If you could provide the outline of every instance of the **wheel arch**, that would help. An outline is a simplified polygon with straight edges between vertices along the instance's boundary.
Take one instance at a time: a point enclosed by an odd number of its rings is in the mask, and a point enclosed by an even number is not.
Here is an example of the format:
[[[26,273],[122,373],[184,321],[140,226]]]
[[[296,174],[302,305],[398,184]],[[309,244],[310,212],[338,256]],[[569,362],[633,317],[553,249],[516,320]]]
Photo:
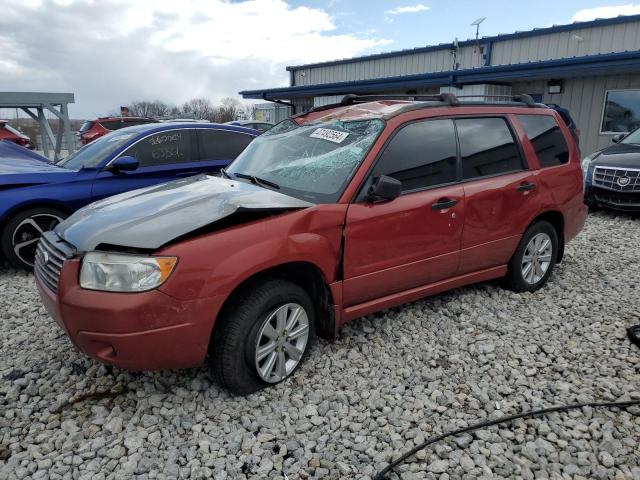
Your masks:
[[[527,227],[527,229],[532,225],[540,221],[546,221],[552,225],[556,231],[558,240],[558,255],[555,263],[561,263],[564,255],[565,245],[564,232],[565,222],[563,214],[559,211],[555,210],[550,210],[540,214],[531,221]]]
[[[219,311],[218,318],[237,300],[240,295],[257,283],[269,278],[278,278],[291,281],[304,289],[310,296],[314,304],[317,323],[316,328],[318,334],[324,338],[334,338],[335,326],[336,321],[333,308],[333,296],[321,269],[316,265],[307,261],[292,261],[270,267],[255,273],[238,283],[227,297]],[[209,343],[211,347],[218,323],[216,320],[212,330]]]

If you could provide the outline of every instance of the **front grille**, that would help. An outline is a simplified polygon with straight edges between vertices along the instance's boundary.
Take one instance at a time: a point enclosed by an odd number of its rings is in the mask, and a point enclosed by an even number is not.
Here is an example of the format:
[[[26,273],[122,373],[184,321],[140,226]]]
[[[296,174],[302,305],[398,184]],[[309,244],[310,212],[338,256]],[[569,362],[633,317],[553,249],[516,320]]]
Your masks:
[[[60,247],[60,242],[55,234],[51,232],[45,232],[41,237],[36,250],[34,269],[35,273],[41,281],[47,285],[53,292],[57,292],[59,278],[65,260],[71,256]]]
[[[633,207],[640,208],[640,193],[630,193],[616,192],[598,188],[594,190],[594,194],[595,200],[604,203],[624,207]]]
[[[610,167],[596,166],[594,170],[593,179],[593,185],[615,191],[624,192],[640,192],[640,169],[630,169],[615,167]]]

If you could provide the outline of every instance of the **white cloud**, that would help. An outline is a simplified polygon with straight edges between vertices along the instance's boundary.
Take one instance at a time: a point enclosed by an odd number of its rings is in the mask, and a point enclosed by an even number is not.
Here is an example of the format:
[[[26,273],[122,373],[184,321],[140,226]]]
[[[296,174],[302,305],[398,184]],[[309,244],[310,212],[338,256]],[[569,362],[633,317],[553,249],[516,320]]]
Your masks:
[[[173,0],[29,0],[10,0],[3,4],[0,20],[0,45],[5,46],[0,63],[0,91],[69,91],[77,93],[72,113],[84,116],[99,114],[132,100],[157,98],[177,104],[195,96],[206,96],[214,100],[227,96],[235,96],[239,90],[282,86],[288,83],[287,65],[321,61],[354,56],[390,41],[366,33],[356,34],[337,33],[333,18],[323,9],[292,6],[284,0],[247,0],[236,2],[224,0],[193,0],[177,2]]]
[[[631,15],[640,14],[640,4],[627,4],[625,5],[617,5],[605,6],[580,10],[572,16],[572,21],[589,21],[598,18],[609,18],[621,15]]]
[[[385,14],[392,15],[397,15],[411,13],[416,13],[429,10],[431,8],[423,4],[416,4],[414,5],[402,6],[392,9],[385,11]]]

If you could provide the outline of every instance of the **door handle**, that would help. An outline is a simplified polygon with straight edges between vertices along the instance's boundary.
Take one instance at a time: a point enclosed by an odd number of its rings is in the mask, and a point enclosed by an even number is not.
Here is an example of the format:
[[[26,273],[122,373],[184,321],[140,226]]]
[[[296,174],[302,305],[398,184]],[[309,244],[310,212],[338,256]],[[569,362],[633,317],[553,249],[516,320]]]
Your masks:
[[[183,172],[175,174],[177,175],[175,176],[179,177],[185,177],[194,176],[198,174],[198,172]]]
[[[518,192],[522,192],[529,191],[535,188],[535,184],[533,183],[528,182],[524,182],[520,184],[516,189]]]
[[[457,200],[453,199],[446,198],[442,198],[437,201],[430,206],[434,210],[441,210],[449,208],[455,206],[458,202]]]

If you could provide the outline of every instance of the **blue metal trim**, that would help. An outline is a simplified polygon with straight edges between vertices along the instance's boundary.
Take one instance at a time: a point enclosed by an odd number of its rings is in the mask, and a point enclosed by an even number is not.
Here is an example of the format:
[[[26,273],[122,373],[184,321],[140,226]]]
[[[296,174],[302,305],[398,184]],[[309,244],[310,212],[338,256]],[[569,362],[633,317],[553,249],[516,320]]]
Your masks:
[[[580,74],[592,75],[597,74],[609,74],[640,70],[640,49],[639,51],[595,55],[562,59],[485,67],[470,69],[401,76],[355,81],[272,89],[244,91],[239,92],[244,98],[255,99],[276,99],[336,94],[361,93],[391,89],[407,89],[427,86],[463,84],[487,82],[508,81],[520,78],[543,78],[573,76]]]
[[[532,30],[516,32],[509,34],[501,34],[493,36],[482,37],[480,40],[484,42],[493,42],[525,38],[580,29],[628,23],[640,21],[640,15],[630,15],[604,19],[598,19],[591,21],[579,22],[543,28],[536,28]],[[453,48],[453,43],[443,43],[441,44],[376,54],[367,55],[345,59],[336,60],[291,66],[286,67],[286,71],[291,71],[306,68],[330,66],[357,62],[401,56]],[[476,44],[476,39],[471,39],[459,42],[459,47],[472,46]]]

